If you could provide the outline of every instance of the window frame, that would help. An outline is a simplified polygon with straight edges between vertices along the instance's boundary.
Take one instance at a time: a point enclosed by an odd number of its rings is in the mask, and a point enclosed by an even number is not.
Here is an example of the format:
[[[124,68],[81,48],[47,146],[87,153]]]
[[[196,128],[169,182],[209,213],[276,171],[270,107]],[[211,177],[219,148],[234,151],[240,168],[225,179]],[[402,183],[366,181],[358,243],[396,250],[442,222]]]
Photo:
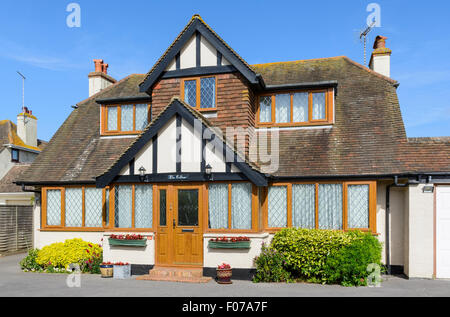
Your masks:
[[[107,187],[102,189],[102,227],[85,227],[85,188],[96,188],[96,185],[74,186],[54,187],[46,187],[42,189],[42,208],[41,231],[63,231],[80,232],[84,231],[97,232],[103,232],[107,228],[106,219],[106,191],[111,188]],[[82,209],[82,227],[66,227],[65,222],[66,210],[65,195],[65,191],[69,188],[82,189],[82,199],[81,203]],[[54,226],[47,225],[47,190],[60,190],[61,194],[61,221],[60,225]]]
[[[258,189],[254,184],[250,183],[252,187],[252,223],[252,229],[232,229],[232,185],[240,183],[248,183],[250,182],[242,181],[231,182],[227,181],[218,181],[220,182],[208,183],[206,189],[205,208],[206,206],[204,232],[207,233],[255,233],[259,232],[258,224],[259,222],[258,213],[259,215],[259,208]],[[228,229],[213,229],[209,228],[209,185],[213,185],[216,184],[228,184]]]
[[[136,105],[147,105],[147,120],[150,124],[151,114],[151,104],[145,103],[134,103],[129,103],[117,104],[101,105],[101,135],[133,135],[141,133],[144,130],[136,130]],[[129,106],[132,105],[133,107],[133,131],[121,131],[121,106]],[[108,130],[108,108],[112,107],[117,107],[117,130]]]
[[[279,91],[261,94],[257,96],[256,127],[285,127],[308,126],[328,125],[334,123],[334,88],[324,88],[322,89],[309,89],[297,90]],[[308,93],[308,122],[293,122],[293,96],[297,93]],[[290,122],[284,123],[276,123],[276,95],[290,94]],[[313,120],[313,93],[325,93],[325,119]],[[260,122],[260,102],[262,97],[266,97],[271,96],[271,122]]]
[[[310,181],[308,182],[274,183],[269,185],[269,187],[264,188],[263,201],[262,205],[263,209],[263,229],[271,233],[275,233],[285,228],[272,228],[268,226],[268,196],[269,188],[272,187],[287,186],[287,228],[292,228],[293,221],[292,214],[293,202],[292,187],[293,185],[304,184],[315,185],[315,229],[322,230],[329,230],[327,229],[319,229],[319,184],[342,184],[343,201],[342,204],[342,223],[343,229],[339,229],[339,231],[346,231],[359,230],[365,232],[370,232],[377,235],[376,224],[376,200],[377,194],[376,181]],[[348,185],[369,185],[369,228],[348,228]]]
[[[196,106],[192,108],[202,112],[215,111],[217,111],[218,107],[217,103],[218,97],[217,93],[218,91],[218,76],[214,75],[206,75],[204,76],[186,77],[181,80],[180,89],[181,89],[180,94],[181,99],[185,102],[185,82],[188,81],[196,80]],[[201,105],[201,79],[203,79],[204,78],[214,78],[215,80],[215,107],[213,108],[202,108]]]
[[[11,151],[11,162],[18,163],[20,162],[20,150],[12,148]],[[14,159],[14,154],[12,153],[17,153],[17,159]]]

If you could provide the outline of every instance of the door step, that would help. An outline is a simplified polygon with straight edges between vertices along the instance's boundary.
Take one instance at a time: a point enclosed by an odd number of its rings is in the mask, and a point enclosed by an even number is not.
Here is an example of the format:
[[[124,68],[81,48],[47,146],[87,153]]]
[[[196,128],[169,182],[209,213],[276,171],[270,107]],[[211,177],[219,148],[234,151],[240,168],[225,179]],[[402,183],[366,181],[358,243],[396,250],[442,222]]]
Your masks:
[[[211,282],[212,278],[203,276],[203,268],[185,268],[163,267],[156,267],[150,271],[148,275],[141,276],[136,279],[138,280],[161,281],[175,282],[192,283],[206,283]]]

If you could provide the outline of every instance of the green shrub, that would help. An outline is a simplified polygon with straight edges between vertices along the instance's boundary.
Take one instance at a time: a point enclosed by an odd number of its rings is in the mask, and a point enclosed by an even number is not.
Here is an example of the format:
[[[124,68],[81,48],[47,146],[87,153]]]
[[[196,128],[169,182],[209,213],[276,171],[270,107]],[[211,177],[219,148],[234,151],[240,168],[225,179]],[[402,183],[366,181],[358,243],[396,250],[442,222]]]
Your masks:
[[[325,275],[328,283],[339,284],[346,286],[366,286],[368,282],[368,277],[371,272],[368,272],[368,266],[373,263],[378,265],[381,269],[381,256],[382,246],[378,239],[368,233],[363,235],[358,239],[354,240],[350,245],[345,247],[334,254],[330,255],[327,259],[325,266]]]
[[[287,282],[291,281],[291,274],[285,269],[285,265],[286,261],[285,256],[281,253],[272,248],[268,247],[263,243],[261,254],[255,260],[256,269],[256,273],[253,280],[255,283],[264,282]]]
[[[272,242],[272,248],[285,255],[286,259],[286,268],[297,278],[310,281],[326,283],[326,278],[324,272],[324,268],[328,257],[333,255],[341,249],[351,244],[353,240],[358,239],[358,233],[354,232],[349,232],[325,230],[289,228],[280,231],[275,236]]]
[[[33,249],[29,250],[28,255],[19,263],[22,270],[27,271],[38,271],[36,272],[42,271],[42,268],[36,261],[38,255],[39,249]]]

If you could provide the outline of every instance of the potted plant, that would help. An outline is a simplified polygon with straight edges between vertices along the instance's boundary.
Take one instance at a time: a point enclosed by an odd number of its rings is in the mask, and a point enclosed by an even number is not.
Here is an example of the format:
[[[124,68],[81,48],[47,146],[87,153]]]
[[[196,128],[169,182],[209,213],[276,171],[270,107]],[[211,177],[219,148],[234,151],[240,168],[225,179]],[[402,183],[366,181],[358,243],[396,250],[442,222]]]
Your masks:
[[[218,266],[217,271],[217,283],[222,284],[232,284],[231,277],[232,279],[232,269],[230,265],[225,263],[222,263],[224,264]]]
[[[221,237],[219,238],[211,239],[208,244],[209,248],[214,249],[250,249],[250,238],[246,237],[230,237],[232,238],[225,237]]]
[[[114,264],[113,273],[114,280],[115,279],[127,279],[131,278],[131,265],[128,263],[119,262]]]
[[[144,236],[135,234],[131,235],[127,234],[128,235],[111,235],[109,239],[109,242],[110,246],[122,246],[141,247],[145,247],[147,244],[147,240]]]
[[[100,264],[101,277],[104,278],[112,278],[113,276],[113,270],[114,266],[113,263],[109,262],[104,262]]]

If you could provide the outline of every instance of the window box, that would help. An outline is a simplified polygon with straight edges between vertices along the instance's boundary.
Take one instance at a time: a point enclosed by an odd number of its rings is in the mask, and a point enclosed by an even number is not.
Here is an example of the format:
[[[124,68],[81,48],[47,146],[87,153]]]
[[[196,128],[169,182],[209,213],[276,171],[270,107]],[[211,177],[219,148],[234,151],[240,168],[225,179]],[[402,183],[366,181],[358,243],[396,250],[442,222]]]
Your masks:
[[[109,238],[109,245],[112,246],[122,246],[139,247],[143,247],[147,246],[147,241],[146,239],[138,240],[127,240],[115,239]]]
[[[211,249],[250,249],[250,241],[227,242],[221,242],[223,241],[217,242],[213,241],[209,241],[209,243],[208,247]]]

